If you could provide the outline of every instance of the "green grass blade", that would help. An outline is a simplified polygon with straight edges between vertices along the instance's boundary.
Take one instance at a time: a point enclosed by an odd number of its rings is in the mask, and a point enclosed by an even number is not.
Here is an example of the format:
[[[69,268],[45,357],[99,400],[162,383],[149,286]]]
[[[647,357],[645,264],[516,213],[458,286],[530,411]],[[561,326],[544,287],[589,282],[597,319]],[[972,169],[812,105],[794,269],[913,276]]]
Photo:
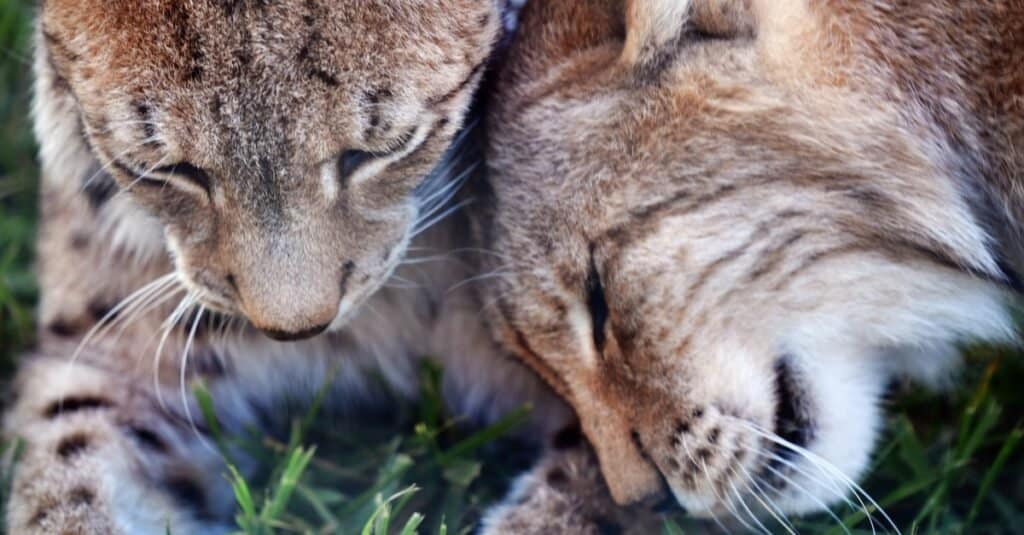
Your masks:
[[[1024,428],[1017,427],[1010,433],[996,457],[983,477],[980,487],[962,527],[962,532],[966,533],[977,518],[986,497],[989,493],[994,482],[1016,449],[1024,435]]]
[[[277,488],[271,500],[265,506],[261,514],[261,518],[266,521],[278,518],[284,510],[292,495],[302,475],[315,453],[316,447],[305,450],[299,447],[292,452]]]
[[[443,465],[471,453],[480,447],[491,442],[524,424],[527,420],[532,409],[531,405],[527,405],[506,416],[494,424],[476,433],[447,450],[441,455],[440,464]]]
[[[413,513],[404,526],[399,535],[417,535],[417,530],[424,520],[425,518],[421,513]]]
[[[198,382],[193,388],[193,394],[198,404],[205,421],[206,425],[209,430],[215,445],[227,464],[237,466],[239,465],[234,459],[232,454],[228,445],[228,440],[221,426],[214,407],[213,397],[204,383]]]
[[[663,524],[663,535],[685,535],[685,533],[681,527],[672,519],[666,519]]]

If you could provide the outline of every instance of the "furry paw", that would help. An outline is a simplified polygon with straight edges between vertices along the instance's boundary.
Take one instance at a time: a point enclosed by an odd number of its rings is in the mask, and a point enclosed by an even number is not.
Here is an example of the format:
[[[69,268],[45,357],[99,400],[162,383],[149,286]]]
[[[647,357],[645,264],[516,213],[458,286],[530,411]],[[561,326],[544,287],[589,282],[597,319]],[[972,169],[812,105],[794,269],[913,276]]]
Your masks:
[[[650,522],[655,520],[654,515],[643,516],[615,504],[603,480],[595,453],[584,441],[576,427],[559,432],[550,449],[532,470],[518,479],[504,502],[490,510],[482,522],[481,535],[535,535],[556,533],[563,535],[602,535],[632,533],[651,533],[659,531]]]

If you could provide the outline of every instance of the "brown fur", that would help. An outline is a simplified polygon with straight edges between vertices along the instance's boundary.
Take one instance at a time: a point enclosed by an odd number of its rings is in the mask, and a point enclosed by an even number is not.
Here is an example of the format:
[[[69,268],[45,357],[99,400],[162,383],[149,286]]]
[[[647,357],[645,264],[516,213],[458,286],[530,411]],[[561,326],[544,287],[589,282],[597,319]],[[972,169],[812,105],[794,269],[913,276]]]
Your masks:
[[[409,195],[438,160],[458,128],[500,22],[490,2],[456,0],[423,4],[301,1],[277,2],[86,2],[57,0],[46,3],[40,22],[45,98],[65,102],[81,125],[84,142],[110,176],[164,224],[177,265],[192,287],[204,292],[210,305],[229,313],[242,312],[260,328],[286,335],[324,326],[364,298],[397,263],[416,215]],[[346,151],[358,150],[388,164],[371,177],[337,176],[334,196],[326,193],[320,176]],[[116,190],[102,171],[90,180],[91,189]],[[61,176],[50,180],[61,185],[88,178]]]
[[[519,364],[498,351],[479,326],[475,302],[467,291],[447,291],[470,275],[465,258],[404,259],[410,240],[435,257],[465,247],[456,218],[430,229],[423,228],[458,188],[453,179],[466,167],[458,156],[442,159],[461,125],[500,26],[499,3],[488,0],[440,0],[423,2],[287,0],[115,1],[47,0],[37,22],[35,127],[40,144],[43,181],[37,267],[41,288],[39,347],[23,359],[13,403],[4,420],[4,435],[24,439],[24,455],[15,468],[6,525],[12,533],[214,533],[227,531],[234,506],[223,465],[189,391],[200,380],[214,393],[222,425],[231,433],[254,425],[272,431],[284,416],[279,400],[314,393],[334,368],[339,399],[369,398],[368,376],[384,376],[396,393],[415,395],[419,359],[437,354],[449,370],[442,388],[454,411],[485,422],[530,400],[545,407],[539,419],[565,420],[567,411]],[[268,340],[257,328],[281,339],[315,335],[330,322],[329,333],[286,345]],[[381,288],[396,269],[413,288]],[[187,314],[171,315],[185,294],[197,298]]]
[[[754,493],[741,471],[763,478],[774,447],[750,430],[754,427],[818,444],[837,436],[815,430],[837,426],[863,429],[848,460],[828,458],[854,474],[864,468],[877,415],[873,408],[890,367],[933,378],[945,365],[910,348],[942,348],[963,337],[1006,337],[1008,323],[999,306],[1019,260],[1023,198],[1024,86],[1022,27],[1024,4],[1018,1],[949,2],[731,1],[554,1],[530,3],[499,78],[489,120],[492,205],[481,215],[486,246],[504,255],[486,292],[495,334],[547,378],[576,408],[616,502],[632,503],[663,491],[662,481],[700,513],[728,512],[742,493]],[[824,385],[843,372],[855,378],[844,415],[828,396],[848,395]],[[817,508],[780,490],[773,496],[788,513]],[[900,358],[878,359],[889,350],[907,350]],[[961,303],[959,312],[944,308],[947,301]],[[607,323],[595,319],[606,307]]]

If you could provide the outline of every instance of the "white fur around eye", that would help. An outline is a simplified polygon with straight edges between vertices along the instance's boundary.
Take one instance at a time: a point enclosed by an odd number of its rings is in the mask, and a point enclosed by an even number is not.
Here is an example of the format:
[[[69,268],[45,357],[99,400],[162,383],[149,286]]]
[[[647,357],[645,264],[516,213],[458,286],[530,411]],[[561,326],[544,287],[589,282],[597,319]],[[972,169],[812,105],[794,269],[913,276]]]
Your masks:
[[[576,347],[583,364],[589,367],[596,367],[598,359],[594,345],[593,324],[590,312],[580,302],[574,302],[574,304],[570,305],[567,317],[573,332],[577,339]]]
[[[333,202],[337,199],[340,187],[339,185],[340,181],[338,163],[334,157],[321,164],[320,174],[320,178],[323,191],[324,197],[328,202]]]

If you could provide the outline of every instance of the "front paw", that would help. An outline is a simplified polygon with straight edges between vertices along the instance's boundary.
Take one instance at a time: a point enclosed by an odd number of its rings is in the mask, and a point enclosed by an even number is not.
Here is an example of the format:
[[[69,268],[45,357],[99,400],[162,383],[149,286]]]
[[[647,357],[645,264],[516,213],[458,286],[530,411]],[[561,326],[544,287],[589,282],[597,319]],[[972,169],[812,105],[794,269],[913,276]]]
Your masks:
[[[603,535],[627,533],[651,533],[642,524],[647,524],[632,512],[615,504],[603,480],[596,456],[574,428],[560,432],[549,450],[531,471],[518,478],[505,501],[488,512],[482,522],[480,535],[536,535],[547,534],[574,535]]]

